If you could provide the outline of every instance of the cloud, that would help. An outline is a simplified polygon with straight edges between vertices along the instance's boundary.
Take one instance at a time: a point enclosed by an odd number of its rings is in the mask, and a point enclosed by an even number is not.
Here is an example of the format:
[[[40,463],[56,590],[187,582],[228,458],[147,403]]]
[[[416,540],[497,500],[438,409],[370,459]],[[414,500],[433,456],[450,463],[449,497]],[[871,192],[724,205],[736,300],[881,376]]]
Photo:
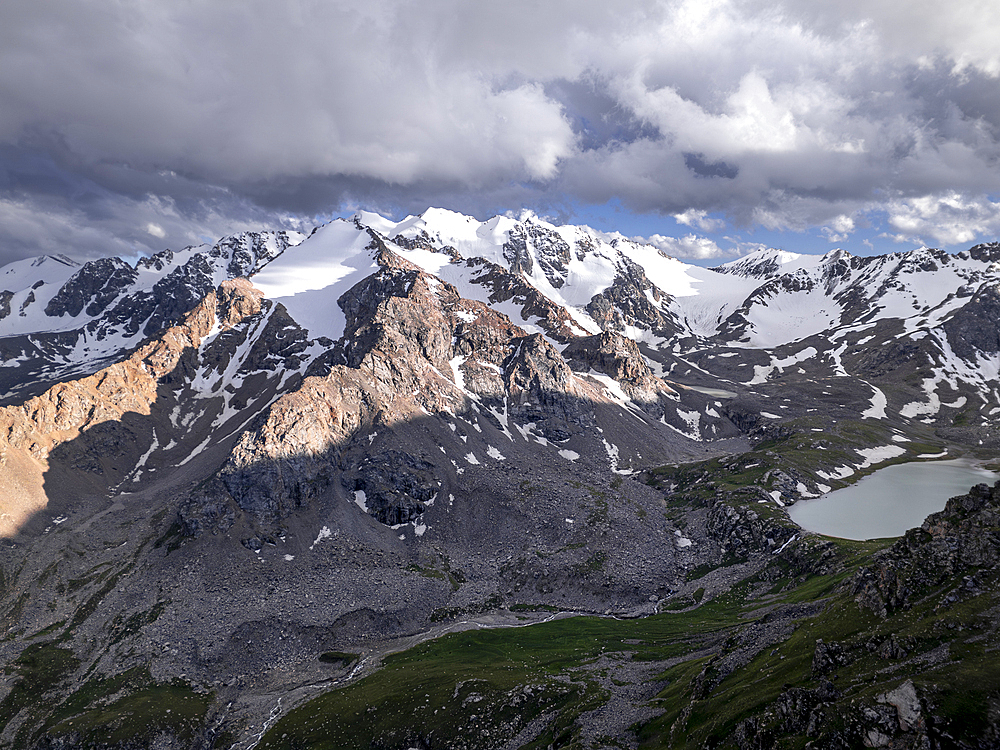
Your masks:
[[[437,204],[478,215],[526,206],[550,212],[564,205],[613,202],[626,211],[659,213],[706,234],[731,226],[800,231],[818,227],[832,242],[850,240],[852,228],[838,223],[890,217],[890,231],[953,242],[995,231],[988,207],[1000,191],[1000,67],[1000,6],[969,0],[948,4],[849,0],[833,5],[794,0],[766,4],[729,0],[569,0],[469,3],[461,0],[267,1],[100,3],[55,0],[11,6],[0,29],[0,191],[11,225],[0,228],[9,252],[27,252],[78,240],[87,252],[99,244],[133,247],[223,231],[252,219],[281,225],[353,206],[410,213]]]
[[[889,207],[889,224],[899,232],[895,235],[902,241],[914,241],[924,245],[927,239],[943,245],[970,244],[978,238],[996,238],[1000,233],[1000,202],[995,202],[985,197],[974,199],[965,198],[955,191],[943,195],[915,198],[892,202]]]
[[[724,257],[734,257],[739,253],[724,250],[710,239],[690,234],[679,238],[655,234],[647,238],[639,237],[633,238],[636,242],[651,244],[671,256],[675,257],[701,260]]]
[[[673,216],[678,223],[705,231],[717,231],[724,228],[725,222],[719,219],[709,218],[705,210],[690,209]]]
[[[855,222],[853,217],[843,214],[836,217],[827,225],[820,228],[822,233],[826,236],[827,240],[832,243],[842,243],[848,239],[850,235],[855,229]]]
[[[201,202],[198,211],[179,211],[176,203],[168,198],[148,196],[141,200],[124,199],[120,195],[101,200],[83,210],[72,202],[56,198],[0,198],[0,264],[25,256],[62,253],[81,258],[89,258],[116,255],[127,257],[152,254],[168,247],[175,249],[214,241],[221,235],[259,228],[308,230],[313,224],[292,216],[264,212],[244,204],[241,212],[235,200],[220,201],[222,213]]]
[[[58,9],[27,6],[14,10],[0,35],[0,86],[11,103],[0,115],[0,137],[16,138],[28,127],[54,128],[85,162],[124,161],[139,169],[169,168],[221,183],[318,174],[357,175],[405,185],[419,179],[457,180],[470,185],[500,180],[544,180],[552,176],[559,160],[571,154],[575,138],[559,103],[548,98],[539,83],[527,80],[504,82],[483,69],[483,58],[470,67],[449,53],[447,36],[442,50],[419,42],[420,27],[412,27],[414,8],[402,3],[324,3],[222,2],[200,7],[180,2],[89,6],[57,0]],[[431,14],[467,14],[441,3]]]
[[[829,27],[845,23],[861,23],[871,29],[891,52],[910,57],[925,63],[935,57],[948,59],[956,73],[974,68],[992,76],[1000,75],[1000,55],[995,42],[997,29],[1000,25],[1000,5],[976,0],[961,0],[946,5],[928,0],[915,0],[906,4],[891,0],[842,0],[835,4],[818,4],[809,0],[791,0],[784,4],[785,9],[810,27]]]

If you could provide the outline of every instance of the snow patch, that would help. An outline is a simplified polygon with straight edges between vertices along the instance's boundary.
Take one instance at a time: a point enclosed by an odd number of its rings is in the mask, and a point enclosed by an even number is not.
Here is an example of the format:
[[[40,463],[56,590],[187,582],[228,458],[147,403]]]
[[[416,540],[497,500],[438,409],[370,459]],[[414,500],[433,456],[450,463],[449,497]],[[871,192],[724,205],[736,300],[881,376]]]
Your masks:
[[[865,449],[859,449],[855,451],[865,459],[863,463],[858,466],[859,469],[867,468],[872,465],[905,454],[907,449],[897,445],[887,445]]]
[[[309,548],[311,550],[319,543],[324,539],[332,537],[333,533],[327,526],[323,526],[318,533],[317,537]]]
[[[881,389],[868,383],[864,383],[873,389],[873,394],[871,400],[870,407],[862,412],[862,418],[867,419],[871,418],[876,419],[886,419],[887,398]]]
[[[855,472],[854,468],[845,465],[845,466],[835,468],[829,473],[820,470],[816,471],[817,476],[827,480],[837,480],[844,479],[853,475]]]
[[[365,491],[361,490],[356,490],[354,493],[354,502],[363,512],[368,513],[369,509],[366,503],[366,495]]]

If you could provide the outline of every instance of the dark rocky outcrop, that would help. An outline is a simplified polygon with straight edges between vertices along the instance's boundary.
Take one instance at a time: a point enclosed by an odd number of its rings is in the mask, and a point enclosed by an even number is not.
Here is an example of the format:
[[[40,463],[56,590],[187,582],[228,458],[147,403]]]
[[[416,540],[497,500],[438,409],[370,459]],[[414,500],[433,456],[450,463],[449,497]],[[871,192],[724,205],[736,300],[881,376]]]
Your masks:
[[[945,595],[955,602],[965,589],[970,593],[976,592],[976,572],[983,570],[994,571],[1000,563],[1000,482],[993,487],[983,484],[973,487],[968,494],[949,499],[944,510],[929,516],[920,528],[910,530],[891,547],[875,555],[871,564],[860,569],[853,580],[853,591],[860,606],[883,616],[896,610],[908,608],[918,598],[933,588],[949,582],[961,582],[956,591]]]
[[[44,311],[47,316],[77,316],[86,308],[87,315],[96,316],[103,312],[121,293],[132,285],[138,277],[138,272],[128,264],[118,258],[105,258],[88,262],[67,281],[45,307]]]
[[[670,337],[682,329],[675,316],[665,310],[671,299],[648,279],[642,267],[623,256],[620,269],[611,285],[606,289],[592,298],[585,309],[598,324],[606,331],[624,332],[626,325],[652,332],[659,336]]]
[[[433,501],[439,490],[435,465],[424,459],[398,451],[387,451],[374,455],[366,456],[358,466],[343,475],[342,481],[351,492],[360,493],[368,513],[385,525],[392,526],[407,523],[416,519],[426,510],[426,502]]]
[[[531,275],[533,270],[532,254],[528,247],[530,242],[539,266],[552,286],[557,289],[563,286],[567,270],[566,266],[571,259],[570,247],[557,232],[548,229],[529,220],[514,225],[508,234],[508,239],[503,248],[503,257],[508,263],[512,274]]]
[[[982,284],[968,302],[942,324],[953,353],[965,360],[977,363],[983,355],[995,357],[1000,350],[1000,289],[996,282]]]

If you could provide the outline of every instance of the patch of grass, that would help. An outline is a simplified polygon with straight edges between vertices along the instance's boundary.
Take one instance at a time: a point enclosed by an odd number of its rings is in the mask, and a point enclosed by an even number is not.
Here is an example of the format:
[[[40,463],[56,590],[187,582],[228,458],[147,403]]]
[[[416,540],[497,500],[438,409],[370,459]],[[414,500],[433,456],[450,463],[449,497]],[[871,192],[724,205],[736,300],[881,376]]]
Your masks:
[[[61,628],[66,622],[66,620],[61,620],[46,627],[34,634],[26,637],[31,640],[48,635],[50,635]]]
[[[141,628],[156,621],[166,608],[168,601],[158,601],[150,610],[136,613],[127,618],[116,617],[111,626],[111,637],[110,644],[118,643],[126,638],[137,634]]]
[[[573,569],[577,575],[584,576],[602,571],[607,560],[607,554],[604,550],[599,550],[590,555],[586,560],[581,563],[574,566]]]
[[[43,697],[60,684],[64,678],[76,670],[80,666],[80,661],[71,650],[57,646],[54,642],[50,641],[31,645],[23,650],[12,666],[18,676],[10,691],[0,703],[0,727],[4,727],[24,708],[33,708],[30,716],[26,718],[14,746],[26,747],[23,735],[31,727],[37,723],[36,715],[45,708]]]
[[[134,566],[134,562],[122,568],[108,577],[104,585],[76,610],[65,632],[64,638],[68,638],[73,629],[85,621],[94,612],[106,595],[112,591],[117,585],[120,578],[128,572]]]
[[[151,685],[130,693],[106,705],[93,706],[88,710],[65,719],[47,731],[53,737],[79,731],[87,745],[116,745],[148,743],[153,737],[163,732],[171,734],[183,742],[190,742],[203,725],[211,699],[210,695],[197,693],[181,681],[169,684]]]
[[[622,658],[656,660],[685,654],[707,634],[735,626],[739,620],[745,588],[686,613],[660,615],[634,620],[588,617],[565,618],[523,628],[461,632],[438,639],[386,659],[383,669],[351,686],[330,692],[289,713],[266,734],[259,748],[350,748],[376,746],[400,746],[405,742],[423,741],[435,746],[476,748],[495,744],[498,738],[509,738],[542,713],[550,717],[545,730],[532,746],[546,747],[553,743],[570,742],[575,736],[575,720],[581,712],[597,707],[607,697],[602,688],[588,678],[581,668],[603,654],[620,654]]]
[[[181,523],[175,520],[165,532],[153,544],[153,549],[158,549],[166,545],[166,554],[168,555],[173,551],[178,550],[183,541],[183,529]]]

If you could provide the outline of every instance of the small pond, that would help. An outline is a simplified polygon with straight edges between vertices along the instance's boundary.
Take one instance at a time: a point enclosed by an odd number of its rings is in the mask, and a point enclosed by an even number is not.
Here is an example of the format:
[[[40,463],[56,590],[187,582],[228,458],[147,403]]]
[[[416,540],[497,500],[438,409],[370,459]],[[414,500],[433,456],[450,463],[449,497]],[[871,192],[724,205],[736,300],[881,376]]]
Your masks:
[[[971,486],[980,483],[993,484],[1000,476],[964,459],[955,460],[898,464],[879,470],[848,487],[828,493],[818,498],[799,501],[788,509],[790,518],[802,528],[830,536],[858,540],[900,536],[907,530],[921,525],[927,515],[942,510],[950,497],[966,493]]]

